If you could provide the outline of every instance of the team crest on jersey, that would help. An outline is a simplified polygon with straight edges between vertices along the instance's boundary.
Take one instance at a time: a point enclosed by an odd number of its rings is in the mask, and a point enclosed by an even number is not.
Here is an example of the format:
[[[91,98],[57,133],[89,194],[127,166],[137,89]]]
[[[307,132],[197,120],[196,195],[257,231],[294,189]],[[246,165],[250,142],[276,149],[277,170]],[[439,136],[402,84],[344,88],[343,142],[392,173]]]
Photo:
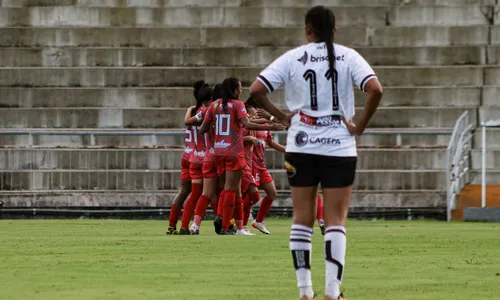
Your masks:
[[[297,60],[300,62],[304,65],[306,65],[308,61],[308,53],[305,51],[303,56],[299,59]]]

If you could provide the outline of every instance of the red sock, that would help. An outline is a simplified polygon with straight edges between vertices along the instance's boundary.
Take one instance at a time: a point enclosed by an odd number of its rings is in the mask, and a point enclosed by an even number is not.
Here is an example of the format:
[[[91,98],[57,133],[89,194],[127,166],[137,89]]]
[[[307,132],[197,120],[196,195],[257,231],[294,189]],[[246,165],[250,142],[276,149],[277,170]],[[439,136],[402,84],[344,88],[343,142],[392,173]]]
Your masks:
[[[201,224],[201,221],[203,218],[205,214],[207,209],[210,202],[210,199],[205,195],[201,195],[198,200],[195,211],[195,218],[194,223],[198,226],[202,225]]]
[[[243,225],[246,226],[248,226],[247,225],[251,210],[251,206],[248,193],[247,195],[246,193],[243,198],[243,211],[244,215],[243,220]]]
[[[222,224],[223,228],[228,229],[231,223],[236,202],[236,191],[225,191],[224,194],[223,210],[222,219]]]
[[[323,202],[320,195],[318,193],[317,206],[317,219],[319,220],[323,220]]]
[[[243,212],[243,202],[241,197],[237,198],[236,199],[235,206],[235,210],[234,217],[236,222],[236,226],[238,230],[242,230],[244,229],[243,222],[244,213]]]
[[[222,216],[223,214],[224,200],[225,196],[225,192],[226,191],[222,190],[218,197],[218,201],[216,214],[218,216]]]
[[[181,206],[174,204],[173,204],[171,208],[171,211],[169,217],[169,226],[171,227],[175,227],[179,218],[181,210]]]
[[[192,183],[192,189],[190,197],[189,197],[184,206],[184,211],[182,216],[181,227],[181,228],[188,229],[190,221],[193,216],[197,203],[198,200],[202,193],[202,184]]]
[[[256,218],[256,222],[260,222],[259,223],[263,222],[265,218],[266,218],[270,211],[272,206],[273,200],[267,197],[265,197],[262,201]]]
[[[215,215],[217,213],[218,209],[218,202],[217,200],[212,202],[210,202],[210,206],[212,209]]]
[[[243,222],[245,226],[247,225],[248,221],[251,211],[252,207],[260,200],[260,194],[257,190],[256,192],[248,194],[248,204],[247,202],[246,204],[244,200],[244,219]]]

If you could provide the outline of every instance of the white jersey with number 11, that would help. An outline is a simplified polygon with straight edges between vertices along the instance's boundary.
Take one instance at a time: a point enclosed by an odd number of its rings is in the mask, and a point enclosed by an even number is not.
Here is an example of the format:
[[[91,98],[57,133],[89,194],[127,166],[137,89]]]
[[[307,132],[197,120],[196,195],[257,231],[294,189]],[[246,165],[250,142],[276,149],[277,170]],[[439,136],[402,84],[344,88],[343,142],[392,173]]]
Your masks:
[[[286,152],[305,153],[332,156],[356,156],[356,142],[343,123],[330,116],[344,116],[348,121],[355,115],[355,109],[353,85],[363,90],[367,82],[376,77],[374,71],[361,55],[352,49],[341,45],[334,44],[335,60],[335,71],[330,73],[326,43],[310,43],[287,52],[277,59],[258,76],[258,80],[264,84],[270,92],[282,86],[285,86],[285,99],[289,110],[298,114],[293,118],[288,134]],[[317,119],[316,125],[301,121],[300,113]]]

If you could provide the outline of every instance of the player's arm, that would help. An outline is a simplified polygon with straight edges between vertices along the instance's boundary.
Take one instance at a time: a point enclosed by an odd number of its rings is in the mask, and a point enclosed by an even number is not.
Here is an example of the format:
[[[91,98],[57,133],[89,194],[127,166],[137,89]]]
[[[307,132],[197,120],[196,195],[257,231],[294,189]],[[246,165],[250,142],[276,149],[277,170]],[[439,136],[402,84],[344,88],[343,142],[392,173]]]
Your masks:
[[[185,120],[185,125],[188,126],[200,126],[202,124],[203,120],[202,118],[198,117],[198,115],[197,115]]]
[[[269,147],[272,148],[277,151],[284,153],[286,152],[286,150],[285,146],[282,145],[273,140],[272,140],[268,142]]]
[[[260,118],[255,118],[257,119],[251,119],[251,122],[258,124],[265,124],[271,122],[268,120]]]
[[[290,73],[288,59],[288,52],[276,59],[276,60],[263,71],[261,73],[252,85],[250,89],[250,95],[258,105],[280,121],[287,122],[288,118],[287,114],[275,106],[269,99],[268,94],[288,82],[289,74]]]
[[[206,111],[204,118],[199,131],[201,133],[199,134],[204,134],[210,131],[214,118],[214,111],[213,106],[214,108],[213,102],[208,108]]]
[[[243,139],[244,143],[250,143],[256,145],[258,144],[258,139],[256,137],[250,136],[244,136]]]
[[[274,123],[270,125],[266,125],[254,123],[249,120],[248,116],[246,116],[240,119],[244,128],[250,130],[258,130],[262,131],[263,130],[276,131],[280,131],[285,129],[284,125]]]
[[[185,122],[187,126],[191,126],[192,125],[187,125],[187,120],[191,118],[192,114],[192,110],[196,107],[194,106],[192,106],[188,108],[186,112],[185,118]]]
[[[351,134],[356,135],[361,135],[367,127],[369,121],[377,109],[381,100],[383,93],[383,89],[373,70],[363,57],[354,51],[354,55],[349,62],[349,68],[351,71],[352,80],[360,89],[366,93],[365,104],[363,111],[359,120],[358,124],[354,124],[351,120],[344,120]]]

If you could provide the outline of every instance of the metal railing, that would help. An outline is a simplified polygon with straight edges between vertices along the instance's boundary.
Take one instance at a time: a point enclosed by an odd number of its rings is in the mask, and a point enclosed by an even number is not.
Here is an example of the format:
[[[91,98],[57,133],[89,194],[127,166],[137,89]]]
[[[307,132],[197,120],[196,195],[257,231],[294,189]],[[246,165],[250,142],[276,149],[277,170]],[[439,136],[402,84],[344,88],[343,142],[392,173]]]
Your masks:
[[[34,136],[90,136],[90,146],[96,146],[96,136],[150,136],[150,146],[158,146],[158,136],[181,136],[185,135],[185,130],[144,130],[122,129],[98,129],[94,130],[90,129],[63,129],[59,130],[55,129],[22,129],[18,130],[9,129],[5,130],[0,130],[0,136],[7,135],[24,135],[28,136],[28,147],[34,147]],[[402,146],[402,136],[409,135],[435,135],[440,134],[447,135],[453,132],[450,130],[433,130],[431,131],[423,129],[397,130],[378,130],[368,129],[362,135],[396,135],[396,146]],[[277,140],[278,136],[286,135],[287,131],[274,132],[274,136]]]
[[[470,120],[469,112],[465,111],[457,120],[451,136],[446,155],[446,169],[447,175],[446,179],[447,195],[447,220],[451,221],[451,211],[456,208],[456,197],[467,183],[469,183],[470,152],[472,144],[472,132],[473,126]]]
[[[483,122],[481,123],[482,131],[482,152],[481,157],[482,155],[481,162],[481,191],[482,189],[481,196],[481,207],[484,208],[486,207],[486,200],[487,202],[486,195],[486,166],[487,156],[486,149],[487,151],[486,132],[488,127],[500,127],[500,120],[489,120],[491,121]]]

